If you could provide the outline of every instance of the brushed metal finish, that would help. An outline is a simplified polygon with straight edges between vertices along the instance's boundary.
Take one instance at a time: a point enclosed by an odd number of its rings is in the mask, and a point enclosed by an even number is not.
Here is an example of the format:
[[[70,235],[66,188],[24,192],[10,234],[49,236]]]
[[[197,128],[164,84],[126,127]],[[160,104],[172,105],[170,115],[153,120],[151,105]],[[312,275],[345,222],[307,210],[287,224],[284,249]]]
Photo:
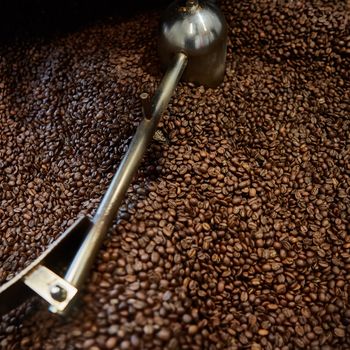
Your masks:
[[[58,313],[64,310],[67,306],[73,299],[78,291],[75,287],[70,284],[65,280],[43,265],[38,266],[24,277],[24,283],[50,304],[53,310]],[[56,288],[62,292],[62,299],[52,293],[50,292]]]
[[[78,220],[71,226],[56,240],[35,260],[28,266],[20,272],[13,278],[0,287],[0,316],[5,314],[14,308],[20,305],[28,299],[32,298],[35,294],[34,290],[29,287],[24,282],[27,276],[30,276],[32,272],[38,268],[43,266],[58,274],[69,264],[82,242],[92,223],[89,218],[85,216]],[[48,284],[47,293],[49,293],[50,286]],[[70,304],[73,299],[70,299]]]
[[[159,54],[163,67],[167,67],[174,54],[181,52],[185,53],[188,57],[188,64],[182,78],[184,80],[211,87],[215,87],[221,83],[224,78],[227,46],[227,25],[224,17],[218,7],[211,1],[180,1],[171,4],[166,11],[162,19],[159,43]]]
[[[21,303],[35,292],[48,301],[52,312],[64,314],[68,311],[88,272],[107,232],[112,224],[129,186],[142,160],[144,154],[156,130],[157,125],[181,77],[185,80],[215,88],[224,80],[227,40],[227,26],[224,17],[212,1],[191,0],[174,2],[169,8],[163,18],[159,43],[159,54],[163,66],[168,68],[153,98],[150,102],[147,94],[142,96],[143,109],[144,117],[136,131],[128,150],[116,172],[108,189],[92,221],[86,217],[74,225],[40,257],[12,280],[0,287],[0,302],[11,300],[7,305],[0,305],[0,312],[5,313],[11,308]],[[68,250],[61,255],[71,262],[63,280],[50,269],[50,261],[59,261],[56,253],[61,252],[64,247]],[[67,248],[68,237],[72,244],[75,240],[83,241],[78,249],[74,251],[75,244]],[[76,252],[73,258],[72,253]],[[75,235],[70,234],[75,231]]]
[[[110,227],[124,198],[126,192],[137,170],[148,145],[151,141],[161,116],[167,105],[187,64],[187,56],[181,53],[177,54],[162,80],[151,102],[150,110],[151,116],[142,120],[120,165],[106,193],[101,202],[93,219],[93,224],[86,237],[75,256],[65,276],[65,280],[75,286],[79,289],[95,258],[105,235]]]

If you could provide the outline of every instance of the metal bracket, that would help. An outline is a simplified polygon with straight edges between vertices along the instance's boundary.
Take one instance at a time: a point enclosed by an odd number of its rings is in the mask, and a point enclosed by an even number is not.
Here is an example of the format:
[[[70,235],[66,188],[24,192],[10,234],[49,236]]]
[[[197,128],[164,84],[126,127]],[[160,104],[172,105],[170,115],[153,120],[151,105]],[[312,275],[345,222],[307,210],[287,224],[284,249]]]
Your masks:
[[[108,230],[111,226],[131,182],[140,164],[148,146],[151,142],[160,118],[168,103],[187,64],[188,58],[184,53],[178,53],[174,58],[173,64],[167,70],[150,104],[146,93],[142,95],[144,118],[139,125],[127,151],[114,176],[94,216],[93,221],[86,217],[81,219],[72,226],[38,258],[31,264],[11,280],[0,287],[0,314],[7,312],[24,301],[35,292],[50,304],[49,310],[56,313],[65,314],[77,292],[81,287]],[[63,263],[66,271],[64,279],[52,272],[63,273],[59,263]],[[50,262],[55,264],[50,266]]]
[[[92,225],[90,218],[86,217],[82,217],[71,226],[36,259],[32,263],[10,280],[0,287],[0,315],[4,314],[21,304],[29,298],[37,294],[49,303],[51,312],[62,313],[78,292],[78,289],[69,283],[58,275],[63,273],[69,265],[90,229]]]
[[[74,297],[78,291],[75,287],[70,284],[65,280],[53,272],[45,266],[40,265],[24,277],[24,283],[40,296],[48,302],[51,306],[53,311],[60,312],[64,311],[66,307]]]

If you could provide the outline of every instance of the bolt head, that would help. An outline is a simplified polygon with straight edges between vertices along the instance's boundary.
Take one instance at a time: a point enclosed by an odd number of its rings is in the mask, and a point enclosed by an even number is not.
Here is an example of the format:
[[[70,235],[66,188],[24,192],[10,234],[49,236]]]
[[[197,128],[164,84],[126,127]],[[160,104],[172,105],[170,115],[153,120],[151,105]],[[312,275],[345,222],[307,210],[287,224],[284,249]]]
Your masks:
[[[57,301],[61,302],[65,300],[67,296],[67,292],[65,288],[57,284],[56,284],[52,286],[51,285],[50,292],[51,297]]]

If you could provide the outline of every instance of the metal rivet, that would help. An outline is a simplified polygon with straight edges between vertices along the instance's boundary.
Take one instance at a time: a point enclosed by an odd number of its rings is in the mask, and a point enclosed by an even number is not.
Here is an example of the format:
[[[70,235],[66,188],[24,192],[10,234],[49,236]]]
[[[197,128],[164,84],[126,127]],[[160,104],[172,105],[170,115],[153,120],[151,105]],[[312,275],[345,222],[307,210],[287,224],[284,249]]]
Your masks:
[[[151,119],[152,115],[151,107],[151,103],[149,94],[145,92],[144,92],[140,94],[140,97],[142,106],[142,110],[144,118],[149,119]]]
[[[67,296],[67,292],[66,289],[61,286],[57,284],[56,284],[52,286],[51,285],[50,292],[51,297],[57,301],[59,301],[61,302],[65,300]]]

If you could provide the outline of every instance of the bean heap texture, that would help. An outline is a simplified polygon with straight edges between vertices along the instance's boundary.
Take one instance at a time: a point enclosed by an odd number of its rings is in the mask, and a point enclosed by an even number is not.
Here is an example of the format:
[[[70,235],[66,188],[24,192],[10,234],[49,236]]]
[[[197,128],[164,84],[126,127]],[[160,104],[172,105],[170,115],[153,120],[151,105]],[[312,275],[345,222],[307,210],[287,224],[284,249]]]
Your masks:
[[[350,349],[350,24],[350,1],[226,1],[220,4],[229,24],[229,42],[225,82],[218,89],[208,89],[181,82],[160,125],[162,139],[152,144],[96,261],[82,297],[83,305],[65,320],[50,314],[37,298],[3,317],[0,323],[0,349],[90,350],[109,349]],[[109,183],[141,118],[140,92],[153,92],[161,77],[156,49],[159,12],[138,15],[123,21],[111,20],[48,40],[21,41],[1,46],[0,78],[0,283],[5,283],[32,261],[80,215],[93,213]]]

